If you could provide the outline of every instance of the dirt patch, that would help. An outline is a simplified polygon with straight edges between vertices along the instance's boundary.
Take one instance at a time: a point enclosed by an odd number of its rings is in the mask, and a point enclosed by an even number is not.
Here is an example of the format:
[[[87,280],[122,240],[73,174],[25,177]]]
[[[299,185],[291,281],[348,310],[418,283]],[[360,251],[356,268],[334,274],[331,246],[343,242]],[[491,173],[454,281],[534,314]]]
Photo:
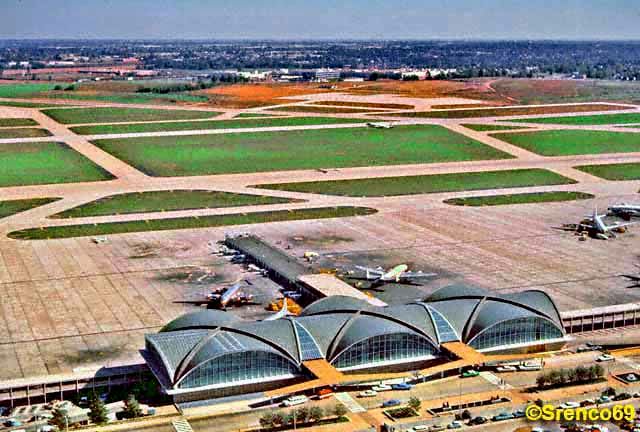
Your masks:
[[[217,284],[223,282],[226,278],[210,267],[206,266],[190,265],[168,271],[161,272],[153,278],[158,281],[191,285],[204,285]]]
[[[296,245],[321,246],[325,246],[332,245],[339,243],[349,243],[355,241],[354,239],[349,237],[336,235],[331,235],[327,236],[308,237],[300,236],[289,237],[286,241]]]
[[[288,103],[287,101],[279,98],[331,91],[329,89],[321,88],[321,84],[315,83],[272,83],[268,84],[260,83],[254,84],[238,84],[216,87],[209,89],[200,91],[195,94],[207,95],[210,99],[209,105],[233,108],[247,108]],[[291,100],[288,102],[295,102],[295,100]]]
[[[183,254],[191,249],[191,246],[187,244],[175,243],[165,245],[158,243],[138,243],[132,245],[130,254],[127,258],[134,259],[157,258],[163,256],[175,257]]]
[[[126,350],[122,347],[118,346],[111,346],[101,349],[85,349],[70,353],[62,354],[61,359],[64,363],[72,365],[83,365],[96,363],[100,363],[117,358]]]

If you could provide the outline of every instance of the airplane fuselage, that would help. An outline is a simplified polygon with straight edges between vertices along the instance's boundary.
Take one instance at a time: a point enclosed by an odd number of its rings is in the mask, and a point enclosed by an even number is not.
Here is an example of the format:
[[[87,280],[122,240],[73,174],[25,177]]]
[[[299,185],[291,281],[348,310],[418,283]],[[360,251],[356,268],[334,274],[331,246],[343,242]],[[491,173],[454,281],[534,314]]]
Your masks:
[[[392,269],[382,275],[380,278],[381,281],[394,281],[398,282],[400,279],[403,273],[407,271],[408,265],[402,264],[392,268]]]

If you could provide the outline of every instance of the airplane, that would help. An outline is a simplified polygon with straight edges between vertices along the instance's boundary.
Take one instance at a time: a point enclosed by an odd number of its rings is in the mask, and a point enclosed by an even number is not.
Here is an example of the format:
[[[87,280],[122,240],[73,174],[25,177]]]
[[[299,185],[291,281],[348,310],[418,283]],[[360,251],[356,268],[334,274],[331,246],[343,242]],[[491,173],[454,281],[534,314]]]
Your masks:
[[[610,238],[615,238],[615,234],[614,231],[629,225],[635,224],[635,222],[625,223],[619,223],[617,222],[611,225],[606,224],[603,219],[606,215],[598,214],[596,207],[591,216],[587,218],[588,223],[580,223],[578,226],[578,231],[582,230],[586,230],[588,234],[597,239],[606,240]]]
[[[253,295],[244,293],[240,289],[243,283],[239,282],[228,287],[216,290],[214,290],[204,298],[199,300],[189,300],[177,301],[173,303],[186,304],[190,304],[198,306],[206,305],[208,309],[225,309],[229,306],[238,306],[242,305],[253,304]]]
[[[608,210],[610,214],[620,217],[626,220],[630,220],[632,216],[633,217],[640,217],[640,205],[635,205],[623,203],[619,204],[615,204],[609,207]]]
[[[366,125],[369,127],[383,129],[389,129],[393,128],[393,125],[390,123],[372,122],[368,122]]]
[[[376,286],[388,283],[398,283],[411,284],[416,280],[435,277],[436,273],[425,273],[421,271],[415,272],[407,271],[409,267],[405,264],[400,264],[387,271],[381,267],[374,269],[361,266],[355,266],[356,268],[365,272],[365,276],[364,279],[372,282],[371,286]],[[361,279],[361,278],[349,276],[352,279]]]

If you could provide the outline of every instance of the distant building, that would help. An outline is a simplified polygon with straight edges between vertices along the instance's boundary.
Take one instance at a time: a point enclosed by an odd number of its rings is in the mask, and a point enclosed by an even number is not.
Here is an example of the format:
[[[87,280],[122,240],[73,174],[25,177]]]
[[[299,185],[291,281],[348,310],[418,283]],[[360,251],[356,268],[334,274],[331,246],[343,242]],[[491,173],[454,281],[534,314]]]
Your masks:
[[[340,77],[340,72],[339,70],[329,69],[317,69],[315,72],[315,79],[318,81],[324,82],[338,80]]]

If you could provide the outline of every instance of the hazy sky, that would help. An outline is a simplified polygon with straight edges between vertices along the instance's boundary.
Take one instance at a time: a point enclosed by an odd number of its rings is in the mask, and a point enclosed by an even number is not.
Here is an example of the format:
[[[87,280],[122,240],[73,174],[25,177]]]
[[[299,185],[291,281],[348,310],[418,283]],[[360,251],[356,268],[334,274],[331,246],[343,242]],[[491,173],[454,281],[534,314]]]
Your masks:
[[[344,38],[419,39],[442,38],[543,39],[640,39],[640,0],[359,0],[65,0],[0,0],[0,38],[273,38],[277,39],[306,38]]]

